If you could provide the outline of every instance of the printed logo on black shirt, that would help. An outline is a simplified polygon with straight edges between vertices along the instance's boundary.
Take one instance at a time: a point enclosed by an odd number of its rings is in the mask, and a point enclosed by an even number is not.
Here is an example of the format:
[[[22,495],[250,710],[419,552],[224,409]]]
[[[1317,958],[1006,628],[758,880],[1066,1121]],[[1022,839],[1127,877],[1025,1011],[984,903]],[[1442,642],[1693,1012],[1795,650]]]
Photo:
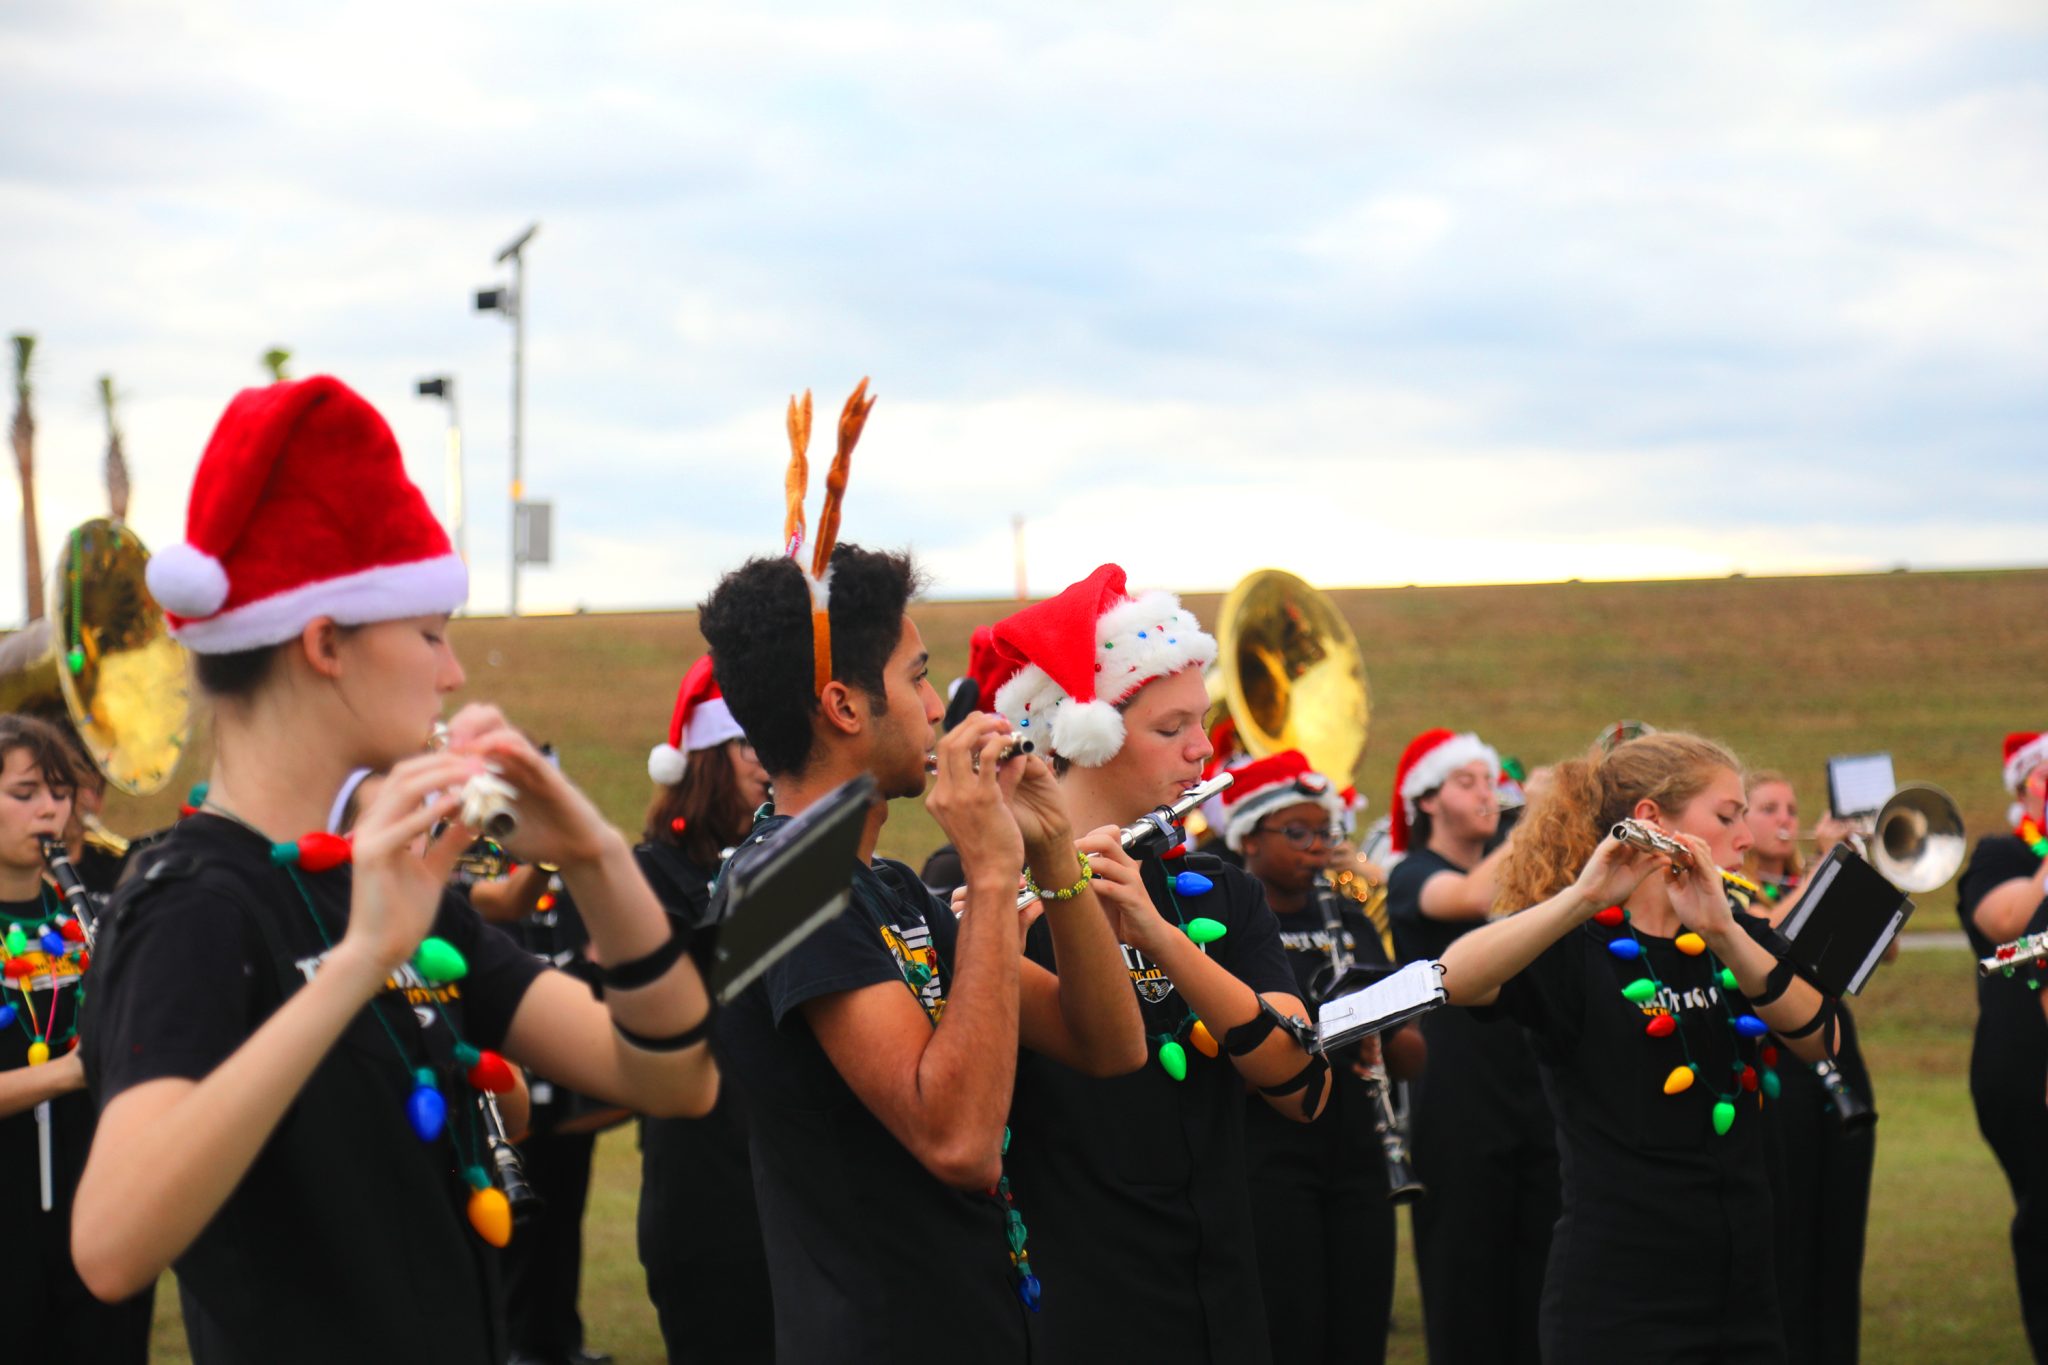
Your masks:
[[[1146,1003],[1159,1004],[1168,998],[1175,989],[1173,983],[1160,967],[1135,948],[1123,943],[1121,949],[1134,987]]]
[[[881,924],[880,931],[885,945],[901,966],[918,966],[930,973],[922,988],[917,989],[918,998],[934,1025],[941,1018],[946,1002],[939,974],[937,954],[932,947],[929,927],[921,922],[906,929],[892,924]]]
[[[1331,945],[1331,935],[1326,928],[1319,927],[1313,930],[1282,930],[1279,936],[1283,949],[1289,952],[1327,954]],[[1356,953],[1357,941],[1348,928],[1342,932],[1342,947],[1345,952]]]
[[[461,1000],[460,984],[452,982],[436,985],[429,982],[408,962],[401,965],[385,979],[379,994],[400,996],[407,1005],[413,1007],[423,1025],[431,1024],[434,1016],[428,1007],[435,1004],[446,1005]],[[293,965],[310,984],[332,949],[296,959]]]

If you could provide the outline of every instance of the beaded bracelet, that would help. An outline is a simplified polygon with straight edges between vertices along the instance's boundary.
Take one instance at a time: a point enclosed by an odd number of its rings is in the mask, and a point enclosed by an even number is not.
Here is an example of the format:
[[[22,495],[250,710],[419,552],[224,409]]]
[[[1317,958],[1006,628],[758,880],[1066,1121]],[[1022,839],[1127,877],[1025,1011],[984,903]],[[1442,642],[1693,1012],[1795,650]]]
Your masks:
[[[1081,872],[1080,877],[1072,886],[1055,890],[1047,890],[1039,887],[1027,866],[1024,873],[1026,887],[1028,891],[1042,901],[1050,902],[1057,901],[1062,902],[1074,899],[1093,880],[1094,876],[1089,856],[1086,852],[1076,850]]]

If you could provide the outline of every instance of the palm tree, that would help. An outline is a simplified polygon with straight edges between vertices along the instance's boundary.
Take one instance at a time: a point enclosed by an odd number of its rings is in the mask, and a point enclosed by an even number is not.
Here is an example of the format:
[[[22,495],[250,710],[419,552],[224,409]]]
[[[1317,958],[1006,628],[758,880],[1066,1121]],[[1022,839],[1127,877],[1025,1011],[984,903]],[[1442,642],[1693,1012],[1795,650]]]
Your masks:
[[[124,523],[130,495],[130,487],[121,431],[117,423],[115,390],[112,375],[103,375],[98,382],[108,436],[104,470],[112,520],[118,524]]]
[[[290,378],[285,369],[292,355],[290,349],[280,346],[274,346],[263,354],[261,362],[272,378],[273,382],[284,382]]]
[[[29,621],[41,619],[45,613],[34,483],[34,444],[35,423],[31,408],[30,364],[35,342],[33,334],[17,334],[12,337],[15,355],[15,388],[16,404],[11,431],[12,442],[18,469],[23,513],[23,540],[26,580],[26,614]]]

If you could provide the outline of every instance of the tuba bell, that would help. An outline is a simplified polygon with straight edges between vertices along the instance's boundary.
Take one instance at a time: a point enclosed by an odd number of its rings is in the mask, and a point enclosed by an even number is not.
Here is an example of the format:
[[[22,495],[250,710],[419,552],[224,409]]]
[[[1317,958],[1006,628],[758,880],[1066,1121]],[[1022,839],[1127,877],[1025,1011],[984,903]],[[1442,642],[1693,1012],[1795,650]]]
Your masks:
[[[91,760],[111,785],[130,795],[145,796],[160,790],[170,779],[189,739],[190,711],[184,651],[168,634],[163,611],[147,591],[143,575],[149,555],[138,536],[124,525],[100,517],[71,530],[57,559],[50,614],[0,641],[0,712],[22,712],[68,723],[81,740]]]
[[[1288,749],[1300,749],[1314,769],[1340,784],[1352,784],[1369,738],[1370,698],[1362,654],[1356,635],[1328,597],[1292,573],[1267,568],[1245,577],[1227,595],[1218,618],[1218,659],[1213,693],[1234,723],[1238,743],[1254,758]]]

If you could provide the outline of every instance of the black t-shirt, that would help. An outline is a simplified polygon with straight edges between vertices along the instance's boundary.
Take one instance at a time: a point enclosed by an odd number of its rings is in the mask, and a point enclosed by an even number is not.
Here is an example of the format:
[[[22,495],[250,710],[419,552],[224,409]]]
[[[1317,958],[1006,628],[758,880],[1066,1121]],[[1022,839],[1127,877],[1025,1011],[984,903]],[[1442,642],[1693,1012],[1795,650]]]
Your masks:
[[[728,1081],[742,1091],[749,1120],[754,1177],[774,1294],[778,1359],[793,1362],[859,1361],[894,1362],[959,1352],[979,1361],[1022,1360],[1028,1356],[1023,1307],[1014,1289],[1002,1205],[991,1195],[957,1191],[933,1176],[883,1125],[844,1081],[810,1028],[801,1007],[811,1000],[887,982],[907,985],[906,963],[933,971],[917,998],[936,1026],[949,992],[958,923],[904,865],[879,859],[873,866],[855,866],[850,905],[779,961],[720,1012],[716,1043]],[[759,823],[732,861],[754,858],[786,820],[773,817]],[[1027,1221],[1033,1210],[1018,1196]]]
[[[1552,1121],[1528,1040],[1517,1029],[1490,1022],[1490,1017],[1454,1007],[1430,1011],[1418,1021],[1429,1050],[1430,1066],[1415,1084],[1417,1150],[1426,1162],[1436,1133],[1456,1131],[1460,1142],[1476,1141],[1485,1146],[1528,1145],[1543,1148],[1552,1144]],[[1429,848],[1409,852],[1389,873],[1387,911],[1400,961],[1439,960],[1454,941],[1486,921],[1445,921],[1426,916],[1419,905],[1424,885],[1437,874],[1468,872]]]
[[[2048,1021],[2044,1021],[2039,994],[2028,984],[2042,969],[2022,968],[2009,977],[1999,973],[1977,980],[1979,1014],[1972,1060],[1973,1084],[1979,1086],[1998,1078],[2039,1095],[2044,1067],[2048,1067]],[[1980,839],[1958,883],[1956,909],[1975,956],[1990,956],[1997,947],[1976,925],[1973,912],[1991,890],[2011,879],[2034,876],[2042,860],[2016,836],[1998,835]],[[2043,899],[2026,927],[2030,933],[2048,927],[2048,899]]]
[[[1628,933],[1589,922],[1568,933],[1501,989],[1497,1009],[1523,1023],[1533,1040],[1558,1131],[1563,1204],[1545,1284],[1546,1321],[1578,1329],[1640,1320],[1644,1350],[1717,1341],[1724,1316],[1775,1324],[1774,1303],[1741,1302],[1731,1285],[1768,1298],[1772,1221],[1760,1116],[1767,1040],[1741,1037],[1729,1018],[1752,1013],[1743,997],[1725,989],[1713,954],[1687,955],[1671,940],[1639,933],[1643,959],[1618,959],[1606,945]],[[1653,975],[1665,985],[1663,993],[1639,1004],[1622,994],[1626,986]],[[1682,1093],[1666,1094],[1666,1079],[1690,1058],[1698,1078]],[[1734,1095],[1732,1125],[1725,1135],[1714,1132],[1714,1104],[1720,1095]],[[1675,1013],[1681,1028],[1662,1038],[1647,1032],[1654,1017]],[[1743,1077],[1744,1066],[1756,1073],[1754,1090]],[[1788,1053],[1778,1065],[1799,1065]]]
[[[468,1227],[462,1166],[488,1163],[476,1106],[452,1059],[456,1035],[479,1048],[500,1048],[514,1012],[541,967],[450,892],[432,930],[463,953],[469,970],[459,981],[432,987],[407,965],[352,1022],[306,1083],[226,1204],[176,1264],[181,1282],[197,1297],[239,1362],[494,1362],[504,1355],[493,1251]],[[272,865],[268,840],[231,821],[203,813],[186,820],[147,853],[118,896],[96,959],[83,1034],[93,1093],[102,1106],[135,1084],[168,1076],[200,1081],[242,1045],[287,996],[312,977],[347,923],[352,869],[297,874],[312,908],[287,869]],[[431,1060],[448,1107],[447,1129],[435,1143],[421,1143],[406,1118],[414,1068]]]
[[[1189,1042],[1189,1006],[1164,972],[1133,947],[1123,950],[1155,1057],[1134,1074],[1093,1079],[1027,1050],[1020,1058],[1009,1163],[1013,1189],[1030,1229],[1032,1263],[1045,1285],[1045,1311],[1032,1322],[1034,1343],[1050,1361],[1164,1359],[1232,1365],[1267,1360],[1269,1353],[1245,1179],[1245,1082],[1225,1056],[1206,1057]],[[1209,917],[1227,926],[1224,936],[1206,946],[1210,956],[1258,993],[1295,993],[1296,982],[1279,945],[1278,924],[1256,879],[1206,857],[1165,862],[1153,857],[1143,864],[1146,883],[1169,921]],[[1160,1036],[1175,1035],[1186,1055],[1186,1079],[1175,1082],[1156,1061]],[[1056,969],[1049,923],[1042,916],[1027,937],[1027,955],[1049,969]],[[1177,896],[1167,890],[1167,877],[1190,866],[1214,884],[1206,894]]]

